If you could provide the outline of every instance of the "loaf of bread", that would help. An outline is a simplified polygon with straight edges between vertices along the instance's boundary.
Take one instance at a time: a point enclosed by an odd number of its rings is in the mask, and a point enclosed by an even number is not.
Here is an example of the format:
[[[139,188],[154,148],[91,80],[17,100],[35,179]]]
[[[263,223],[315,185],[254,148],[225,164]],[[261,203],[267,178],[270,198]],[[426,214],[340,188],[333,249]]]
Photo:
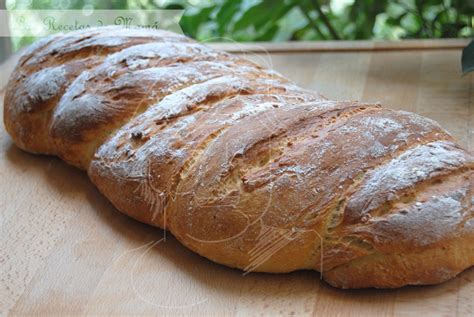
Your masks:
[[[249,272],[287,272],[303,269],[317,270],[328,283],[341,288],[392,287],[443,282],[474,265],[474,158],[435,122],[412,113],[389,110],[378,104],[328,100],[319,94],[301,88],[279,74],[236,56],[201,45],[183,36],[163,31],[127,30],[115,26],[44,38],[26,50],[10,79],[4,101],[4,118],[6,129],[19,147],[29,152],[56,155],[68,163],[86,171],[94,184],[122,212],[140,221],[168,230],[185,246],[210,260]]]

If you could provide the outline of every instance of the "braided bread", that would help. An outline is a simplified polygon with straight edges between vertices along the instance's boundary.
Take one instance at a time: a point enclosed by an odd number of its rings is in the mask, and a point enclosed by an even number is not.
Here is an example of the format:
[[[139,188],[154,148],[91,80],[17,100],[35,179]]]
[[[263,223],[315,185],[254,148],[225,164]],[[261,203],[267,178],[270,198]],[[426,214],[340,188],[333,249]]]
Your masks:
[[[378,104],[328,100],[320,94],[302,89],[279,74],[233,55],[215,50],[179,35],[163,31],[128,30],[115,27],[105,27],[45,38],[26,50],[10,79],[5,96],[4,117],[6,129],[19,147],[29,152],[56,155],[68,163],[86,171],[94,184],[122,212],[140,221],[168,230],[187,247],[210,260],[247,271],[286,272],[303,269],[317,270],[330,285],[345,288],[379,287],[388,288],[412,284],[435,284],[451,278],[474,264],[474,158],[435,122],[412,113],[389,110]]]

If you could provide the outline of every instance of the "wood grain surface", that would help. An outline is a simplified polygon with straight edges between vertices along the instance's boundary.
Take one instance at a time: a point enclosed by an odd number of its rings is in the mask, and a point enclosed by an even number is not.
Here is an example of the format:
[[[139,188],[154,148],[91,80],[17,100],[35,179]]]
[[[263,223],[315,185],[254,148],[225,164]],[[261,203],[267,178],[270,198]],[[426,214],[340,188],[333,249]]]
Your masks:
[[[395,290],[358,290],[346,291],[335,289],[322,282],[318,273],[306,271],[277,275],[256,273],[245,275],[241,272],[215,264],[185,249],[170,235],[165,236],[162,231],[134,221],[119,213],[92,185],[85,174],[54,158],[27,154],[15,148],[1,124],[0,131],[0,315],[132,315],[254,316],[259,315],[278,316],[474,316],[474,267],[443,285],[424,287],[407,287]],[[305,48],[292,51],[293,44],[278,44],[279,49],[271,50],[271,46],[243,51],[242,46],[225,47],[282,73],[302,86],[316,90],[333,99],[357,99],[367,101],[379,101],[392,108],[412,111],[436,120],[470,149],[474,150],[474,75],[460,76],[461,42],[411,42],[409,50],[404,43],[386,45],[386,49],[368,49],[377,46],[364,43],[366,49],[343,49],[348,43],[334,43],[322,50]],[[6,78],[10,68],[0,65],[0,77]]]

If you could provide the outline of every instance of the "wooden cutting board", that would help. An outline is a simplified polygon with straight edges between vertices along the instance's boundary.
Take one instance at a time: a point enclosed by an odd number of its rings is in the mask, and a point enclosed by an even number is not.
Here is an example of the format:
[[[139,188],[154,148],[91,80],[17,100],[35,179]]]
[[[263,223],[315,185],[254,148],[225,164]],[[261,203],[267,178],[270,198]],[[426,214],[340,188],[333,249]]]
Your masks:
[[[396,290],[356,290],[346,291],[335,289],[322,282],[318,273],[306,271],[280,275],[264,274],[243,275],[240,271],[217,265],[187,250],[168,234],[165,240],[161,231],[130,219],[116,211],[89,181],[86,175],[55,158],[31,155],[17,150],[1,125],[0,134],[0,315],[75,315],[79,314],[140,315],[240,315],[395,316],[474,316],[474,267],[443,285],[424,287],[407,287]],[[367,101],[379,101],[392,108],[413,111],[436,120],[460,140],[464,146],[474,150],[474,76],[460,76],[461,48],[467,41],[413,41],[398,43],[348,42],[272,44],[255,45],[249,49],[233,45],[219,45],[279,71],[303,86],[316,90],[333,99],[357,99]],[[0,66],[0,77],[8,76],[9,66]]]

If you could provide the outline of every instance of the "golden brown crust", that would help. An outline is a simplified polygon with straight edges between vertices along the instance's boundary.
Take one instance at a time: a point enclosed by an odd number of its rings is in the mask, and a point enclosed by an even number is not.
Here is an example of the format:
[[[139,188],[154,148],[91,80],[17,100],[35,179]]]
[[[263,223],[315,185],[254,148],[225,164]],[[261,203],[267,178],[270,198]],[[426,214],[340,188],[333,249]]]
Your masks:
[[[155,32],[141,31],[137,36],[137,30],[122,30],[112,27],[107,27],[75,32],[64,35],[48,37],[35,43],[25,51],[11,77],[5,96],[6,104],[16,105],[12,107],[5,107],[5,126],[17,145],[25,150],[38,153],[57,154],[49,136],[49,127],[53,111],[66,89],[83,72],[94,68],[101,64],[104,58],[108,55],[139,44],[157,41],[170,42],[189,42],[187,38],[168,32]]]
[[[213,50],[172,33],[148,31],[140,35],[117,27],[79,32],[73,37],[48,38],[37,43],[25,53],[10,81],[5,100],[5,124],[14,141],[28,151],[58,155],[67,162],[87,171],[92,181],[119,210],[141,221],[169,230],[188,248],[216,262],[248,271],[285,272],[301,269],[318,269],[330,284],[343,288],[372,287],[398,287],[409,284],[435,284],[450,278],[474,264],[473,156],[458,146],[450,135],[434,122],[411,113],[387,110],[376,104],[329,101],[320,95],[300,88],[276,73],[229,54]]]

